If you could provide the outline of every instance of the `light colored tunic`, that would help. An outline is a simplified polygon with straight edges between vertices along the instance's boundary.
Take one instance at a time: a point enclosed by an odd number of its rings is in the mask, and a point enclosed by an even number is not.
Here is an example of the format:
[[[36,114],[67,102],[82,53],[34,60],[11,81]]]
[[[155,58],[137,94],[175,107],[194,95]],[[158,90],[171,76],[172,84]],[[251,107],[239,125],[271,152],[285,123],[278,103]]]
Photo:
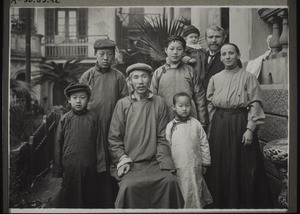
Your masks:
[[[190,66],[183,63],[179,63],[176,68],[171,68],[167,62],[166,64],[158,68],[154,73],[152,79],[150,88],[154,94],[158,95],[164,98],[167,104],[168,108],[168,121],[172,120],[174,117],[174,113],[172,108],[173,100],[174,95],[179,92],[185,92],[192,97],[192,106],[191,115],[196,118],[200,121],[202,125],[208,125],[208,118],[206,105],[205,92],[202,83],[198,79],[193,68]]]
[[[172,156],[177,171],[177,175],[179,182],[185,201],[185,208],[203,208],[207,204],[212,203],[212,198],[202,175],[202,166],[209,166],[211,162],[210,157],[210,153],[208,141],[204,130],[199,121],[192,117],[185,122],[176,121],[176,119],[172,120],[166,127],[166,137],[169,142],[171,147]]]
[[[262,94],[261,89],[257,80],[254,75],[238,67],[231,70],[224,70],[219,73],[215,74],[210,80],[207,90],[208,110],[210,118],[211,120],[213,114],[216,107],[233,109],[240,108],[248,108],[248,119],[247,128],[254,131],[257,125],[264,123],[265,119],[265,115],[263,111],[262,98]]]

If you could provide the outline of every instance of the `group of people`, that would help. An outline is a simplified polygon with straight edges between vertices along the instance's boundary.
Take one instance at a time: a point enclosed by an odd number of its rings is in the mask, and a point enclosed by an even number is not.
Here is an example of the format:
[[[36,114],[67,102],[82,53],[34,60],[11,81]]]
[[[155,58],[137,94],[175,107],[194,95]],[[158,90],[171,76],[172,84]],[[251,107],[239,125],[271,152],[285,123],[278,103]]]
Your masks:
[[[270,208],[269,198],[262,158],[260,153],[257,135],[257,127],[264,122],[265,116],[263,111],[261,90],[258,82],[254,76],[242,69],[239,47],[230,43],[224,44],[226,33],[220,26],[212,26],[205,31],[208,51],[199,45],[200,31],[192,25],[186,28],[181,36],[177,35],[170,36],[165,43],[166,63],[154,71],[151,66],[139,62],[126,68],[127,79],[122,73],[111,66],[115,57],[115,42],[108,39],[99,39],[94,44],[96,64],[82,75],[79,83],[71,83],[64,91],[71,108],[58,123],[53,170],[54,177],[62,177],[61,189],[56,200],[55,207],[68,208]]]

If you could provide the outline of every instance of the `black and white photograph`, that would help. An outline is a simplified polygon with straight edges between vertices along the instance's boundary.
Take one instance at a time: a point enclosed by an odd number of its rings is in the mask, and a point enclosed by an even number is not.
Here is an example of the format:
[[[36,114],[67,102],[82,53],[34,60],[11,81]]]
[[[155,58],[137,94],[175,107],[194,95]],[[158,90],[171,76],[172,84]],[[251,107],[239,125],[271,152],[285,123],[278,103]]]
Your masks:
[[[17,1],[11,1],[9,11],[8,94],[8,126],[7,159],[7,204],[9,213],[36,212],[82,212],[97,213],[172,212],[176,213],[195,212],[287,212],[290,208],[290,171],[297,169],[291,167],[290,145],[297,143],[290,140],[291,127],[290,90],[290,45],[290,9],[287,4],[250,6],[236,5],[178,5],[147,6],[131,5],[109,6],[62,6],[49,0],[47,6],[18,6]]]

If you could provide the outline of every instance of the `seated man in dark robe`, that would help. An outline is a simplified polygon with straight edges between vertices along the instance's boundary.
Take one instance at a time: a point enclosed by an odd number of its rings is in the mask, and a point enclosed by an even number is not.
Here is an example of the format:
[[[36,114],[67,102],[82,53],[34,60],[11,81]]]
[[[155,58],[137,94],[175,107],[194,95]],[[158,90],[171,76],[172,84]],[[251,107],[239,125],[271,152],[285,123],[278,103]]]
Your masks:
[[[167,108],[164,100],[160,97],[152,94],[149,88],[151,78],[152,68],[148,65],[141,63],[137,63],[128,67],[126,71],[129,76],[130,84],[134,90],[129,96],[119,100],[115,108],[112,118],[109,135],[109,150],[111,154],[113,163],[112,168],[112,173],[119,181],[119,192],[115,204],[115,208],[182,208],[184,204],[183,198],[178,184],[174,175],[175,169],[170,150],[169,145],[165,137],[165,129],[167,122]]]

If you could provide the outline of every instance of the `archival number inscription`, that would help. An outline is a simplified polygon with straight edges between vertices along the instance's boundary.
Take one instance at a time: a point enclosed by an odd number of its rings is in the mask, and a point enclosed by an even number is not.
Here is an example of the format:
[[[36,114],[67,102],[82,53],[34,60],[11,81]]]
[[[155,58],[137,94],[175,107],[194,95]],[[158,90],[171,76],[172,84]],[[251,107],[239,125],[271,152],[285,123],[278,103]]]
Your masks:
[[[17,2],[32,3],[43,3],[48,4],[53,3],[57,4],[60,3],[60,0],[11,0],[11,4],[17,4]]]

